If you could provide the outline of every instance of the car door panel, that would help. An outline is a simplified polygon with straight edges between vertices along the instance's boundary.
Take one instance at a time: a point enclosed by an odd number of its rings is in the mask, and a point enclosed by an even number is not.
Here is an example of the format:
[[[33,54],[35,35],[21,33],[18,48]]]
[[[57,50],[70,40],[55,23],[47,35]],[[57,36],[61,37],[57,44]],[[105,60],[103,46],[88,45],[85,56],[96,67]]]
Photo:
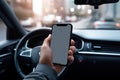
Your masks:
[[[11,73],[10,75],[11,70],[13,73],[15,71],[14,68],[14,63],[13,59],[15,59],[13,57],[14,53],[14,49],[16,45],[17,41],[11,41],[5,40],[7,41],[0,42],[0,80],[2,79],[5,80],[6,76],[7,78],[9,74],[10,77]],[[14,70],[14,71],[13,72],[13,70]]]

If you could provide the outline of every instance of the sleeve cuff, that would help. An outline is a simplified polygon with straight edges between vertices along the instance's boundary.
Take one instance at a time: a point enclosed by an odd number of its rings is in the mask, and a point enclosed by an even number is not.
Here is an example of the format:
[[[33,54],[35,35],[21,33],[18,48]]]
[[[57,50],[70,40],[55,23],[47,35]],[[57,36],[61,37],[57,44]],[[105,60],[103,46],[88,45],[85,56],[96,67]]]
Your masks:
[[[46,76],[51,80],[56,80],[57,78],[57,74],[52,68],[45,64],[38,64],[36,68],[35,72],[40,72],[44,74]]]

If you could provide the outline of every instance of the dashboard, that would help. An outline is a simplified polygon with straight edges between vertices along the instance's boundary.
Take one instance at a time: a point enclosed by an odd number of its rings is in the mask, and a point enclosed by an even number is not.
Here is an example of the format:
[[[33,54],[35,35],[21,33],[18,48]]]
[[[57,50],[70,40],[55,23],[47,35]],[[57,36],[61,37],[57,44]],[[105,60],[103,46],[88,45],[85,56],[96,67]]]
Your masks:
[[[117,34],[120,34],[120,30],[77,30],[73,32],[74,34],[79,35],[79,37],[82,41],[82,48],[80,52],[79,50],[79,53],[88,54],[105,55],[116,56],[120,56],[120,35]]]
[[[120,34],[120,30],[86,30],[83,29],[79,30],[73,30],[71,38],[75,41],[76,51],[75,56],[74,54],[75,60],[72,65],[68,67],[68,70],[65,76],[66,76],[67,80],[73,80],[72,77],[74,77],[74,80],[76,80],[80,75],[82,76],[86,76],[92,78],[90,77],[94,78],[94,76],[98,77],[99,78],[105,78],[103,77],[110,78],[115,78],[119,76],[120,76],[120,74],[116,74],[119,72],[120,72]],[[46,35],[42,36],[38,36],[35,38],[33,38],[29,39],[27,47],[31,48],[35,48],[33,47],[41,45],[44,39],[48,35],[44,36]],[[82,78],[84,77],[80,77]],[[75,78],[76,76],[76,79]]]
[[[107,55],[116,56],[120,56],[120,35],[117,34],[120,34],[120,30],[73,30],[71,38],[75,41],[75,45],[77,49],[77,52],[81,54],[91,54],[95,55],[93,54],[102,55]],[[42,45],[43,41],[47,36],[48,35],[43,35],[45,36],[38,36],[30,38],[28,41],[27,47],[32,48],[36,46]]]

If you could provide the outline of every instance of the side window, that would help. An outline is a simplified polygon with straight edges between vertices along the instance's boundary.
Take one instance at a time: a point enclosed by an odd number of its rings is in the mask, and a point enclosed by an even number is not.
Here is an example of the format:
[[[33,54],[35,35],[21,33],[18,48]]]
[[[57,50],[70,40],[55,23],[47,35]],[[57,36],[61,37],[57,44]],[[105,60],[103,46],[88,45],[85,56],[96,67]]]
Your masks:
[[[6,26],[0,18],[0,42],[6,40]]]

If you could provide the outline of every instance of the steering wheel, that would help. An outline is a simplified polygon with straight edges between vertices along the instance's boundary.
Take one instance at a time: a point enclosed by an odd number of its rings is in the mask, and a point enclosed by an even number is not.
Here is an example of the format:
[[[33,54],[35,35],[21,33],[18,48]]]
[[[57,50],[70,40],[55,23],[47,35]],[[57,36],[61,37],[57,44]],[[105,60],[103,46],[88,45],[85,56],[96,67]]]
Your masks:
[[[43,41],[48,35],[49,34],[51,33],[51,28],[42,28],[44,29],[39,29],[31,32],[26,35],[21,39],[17,45],[14,56],[14,59],[15,67],[19,75],[23,78],[28,74],[33,71],[34,67],[36,67],[37,63],[38,65],[39,58],[40,46],[41,46]],[[35,42],[32,42],[33,46],[32,47],[28,47],[29,41],[34,39],[34,41],[39,41],[41,42],[37,44],[39,45],[34,45]],[[38,40],[39,39],[41,40]]]
[[[26,35],[21,39],[17,45],[14,56],[14,59],[15,67],[17,71],[21,78],[23,78],[28,74],[33,71],[36,66],[37,65],[39,61],[39,57],[40,47],[42,44],[44,40],[51,32],[51,28],[42,28],[44,29],[39,29],[31,32]],[[61,73],[62,74],[66,67],[64,67],[64,68],[58,75],[58,77]],[[34,46],[31,47],[27,46],[30,44]],[[37,45],[34,45],[34,43],[36,44],[37,42]],[[29,43],[30,42],[32,43]]]

